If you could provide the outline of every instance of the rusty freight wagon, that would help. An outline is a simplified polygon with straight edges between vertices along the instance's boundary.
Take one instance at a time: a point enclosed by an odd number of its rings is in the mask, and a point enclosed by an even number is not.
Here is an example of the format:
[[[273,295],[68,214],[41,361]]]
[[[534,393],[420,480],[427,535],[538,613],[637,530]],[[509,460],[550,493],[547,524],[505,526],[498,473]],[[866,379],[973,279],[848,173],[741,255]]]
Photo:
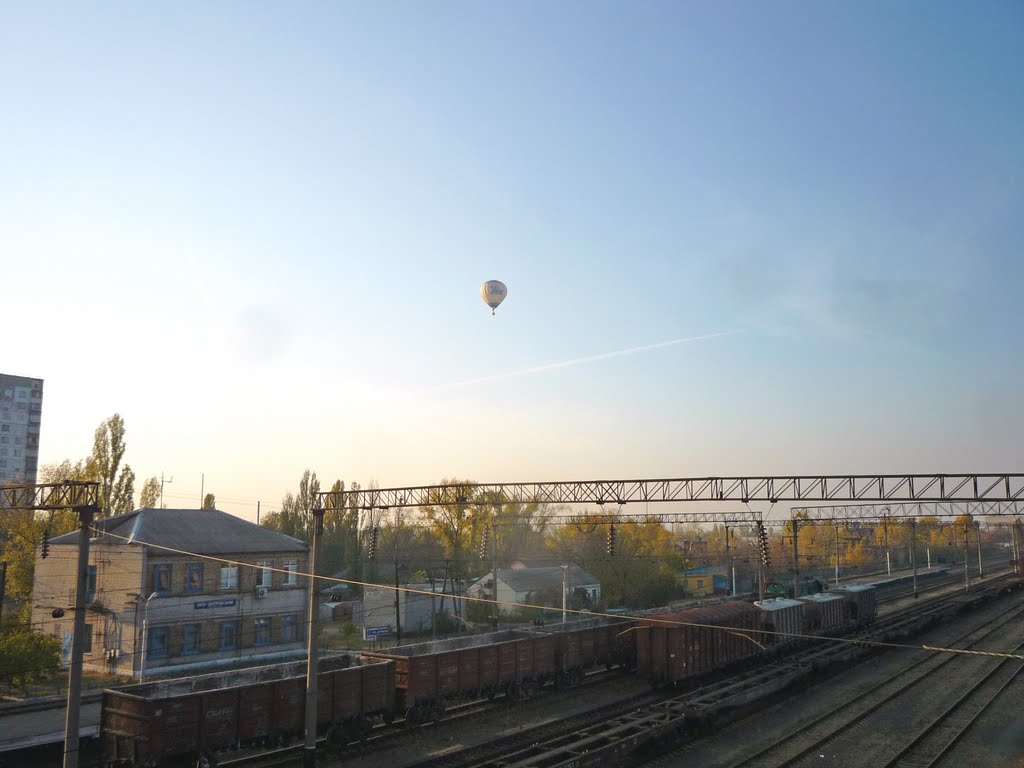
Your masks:
[[[852,584],[833,590],[834,593],[844,596],[847,600],[847,617],[849,624],[854,626],[868,624],[875,620],[877,613],[877,605],[876,588],[869,584]]]
[[[574,684],[582,680],[586,670],[603,666],[609,668],[617,666],[631,667],[635,660],[634,638],[630,628],[634,622],[630,619],[593,618],[543,626],[542,632],[554,634],[556,667],[559,682]]]
[[[106,765],[142,767],[188,765],[216,766],[218,750],[276,745],[301,737],[304,732],[305,702],[305,663],[291,663],[125,686],[103,692],[100,730]],[[349,667],[349,657],[322,659],[318,679],[318,730],[334,745],[364,737],[376,717],[391,719],[395,709],[394,665],[385,661]]]
[[[762,652],[759,634],[761,611],[747,602],[726,602],[640,618],[635,629],[638,674],[645,676],[654,684],[671,683],[709,672],[757,655]]]
[[[777,597],[753,603],[762,611],[761,625],[765,633],[760,641],[767,649],[788,647],[802,642],[806,633],[805,622],[806,602],[782,597]]]
[[[398,711],[404,711],[407,721],[414,724],[431,719],[438,720],[443,717],[446,701],[467,697],[490,696],[503,692],[514,698],[533,695],[543,683],[556,677],[555,639],[552,635],[519,630],[507,630],[492,633],[465,636],[392,648],[385,651],[364,651],[364,657],[394,661]]]

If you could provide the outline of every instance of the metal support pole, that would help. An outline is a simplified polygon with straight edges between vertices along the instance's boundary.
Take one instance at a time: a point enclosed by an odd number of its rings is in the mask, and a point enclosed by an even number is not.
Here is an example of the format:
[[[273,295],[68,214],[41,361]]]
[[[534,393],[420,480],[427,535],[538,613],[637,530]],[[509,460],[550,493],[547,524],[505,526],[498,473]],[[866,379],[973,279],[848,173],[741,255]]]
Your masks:
[[[885,548],[886,556],[887,574],[891,576],[891,562],[889,545],[888,526],[888,517],[883,519],[884,537]]]
[[[1013,571],[1016,575],[1020,573],[1019,554],[1017,534],[1017,526],[1015,521],[1011,523],[1011,552],[1013,567]]]
[[[562,589],[562,615],[561,622],[564,624],[567,620],[567,583],[568,565],[562,565],[561,567],[563,572]]]
[[[798,537],[799,525],[797,517],[792,517],[793,548],[793,599],[799,598],[799,556]]]
[[[835,527],[835,583],[837,588],[839,587],[840,579],[840,548],[839,527],[837,524]]]
[[[725,524],[725,566],[727,570],[726,576],[727,586],[727,596],[733,594],[735,591],[734,577],[733,580],[732,589],[730,590],[728,585],[729,581],[729,574],[728,570],[731,564],[730,555],[730,535],[729,526]]]
[[[304,768],[315,768],[316,764],[318,683],[318,615],[319,611],[316,578],[319,540],[323,530],[324,508],[318,507],[312,510],[313,515],[312,538],[310,554],[310,575],[307,632],[307,646],[308,650],[305,707],[305,735],[303,761]]]
[[[394,551],[394,586],[395,598],[394,602],[395,608],[396,645],[401,645],[401,613],[400,609],[401,605],[400,576],[399,570],[398,549],[398,528],[396,524]]]
[[[970,586],[969,569],[969,524],[965,522],[964,527],[964,552],[965,590],[969,590]]]
[[[79,522],[79,532],[76,593],[68,692],[66,708],[64,768],[77,768],[79,753],[79,734],[81,688],[85,622],[85,598],[88,582],[90,527],[97,508],[90,506],[78,508]]]
[[[148,609],[150,601],[159,594],[154,590],[145,601],[144,612],[144,618],[142,628],[142,635],[139,680],[140,684],[145,682],[145,669],[147,656],[148,638]]]
[[[496,551],[497,547],[496,528],[493,522],[491,526],[492,546],[491,550],[492,558],[492,584],[493,600],[492,627],[497,630],[499,619],[499,604],[497,590],[497,555]]]
[[[913,595],[916,600],[918,598],[917,577],[916,548],[916,517],[911,519],[911,543],[910,550],[912,570],[913,576],[912,580],[913,586]]]
[[[977,535],[977,550],[978,560],[979,578],[984,578],[984,574],[981,543],[981,525],[980,521],[976,521]]]

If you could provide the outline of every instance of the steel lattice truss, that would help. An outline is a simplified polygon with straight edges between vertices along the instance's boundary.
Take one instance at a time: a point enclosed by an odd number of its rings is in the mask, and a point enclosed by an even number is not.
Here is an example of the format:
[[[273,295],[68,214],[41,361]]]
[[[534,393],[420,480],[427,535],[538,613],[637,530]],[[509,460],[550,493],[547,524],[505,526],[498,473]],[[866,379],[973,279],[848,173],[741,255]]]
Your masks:
[[[792,515],[807,521],[827,521],[848,522],[885,519],[900,520],[921,517],[958,517],[964,515],[970,515],[975,518],[983,516],[1016,516],[1024,514],[1024,500],[1018,501],[933,502],[921,502],[890,504],[842,505],[828,506],[794,507],[791,511]]]
[[[911,474],[907,475],[861,475],[722,477],[668,479],[413,486],[397,488],[320,493],[320,502],[329,508],[356,507],[367,509],[484,503],[611,504],[681,502],[803,502],[814,501],[973,502],[1024,501],[1024,474]]]
[[[65,481],[67,482],[44,484],[20,484],[0,486],[0,509],[21,509],[50,510],[99,508],[99,483],[90,481]]]

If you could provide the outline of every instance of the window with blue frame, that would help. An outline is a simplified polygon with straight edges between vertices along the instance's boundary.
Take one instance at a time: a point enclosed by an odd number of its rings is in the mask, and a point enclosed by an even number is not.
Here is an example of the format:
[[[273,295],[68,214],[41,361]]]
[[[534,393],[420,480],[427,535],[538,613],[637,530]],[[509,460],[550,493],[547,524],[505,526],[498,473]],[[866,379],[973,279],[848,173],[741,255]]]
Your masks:
[[[153,581],[152,585],[153,591],[162,596],[171,595],[171,564],[155,564],[152,568]]]
[[[97,580],[97,565],[88,565],[87,584],[85,602],[89,604],[93,603],[95,599]]]
[[[186,592],[191,593],[201,593],[203,590],[203,563],[188,563],[186,575]]]
[[[147,660],[163,658],[167,658],[169,651],[169,627],[153,627],[149,629],[149,635],[146,656]]]
[[[183,655],[192,655],[200,653],[201,649],[201,624],[186,624],[184,627],[184,634]]]
[[[222,622],[220,625],[220,641],[219,650],[232,650],[237,648],[238,638],[237,623],[233,621],[228,622]]]
[[[294,642],[298,640],[298,636],[297,627],[298,625],[296,616],[284,616],[282,619],[282,642]]]
[[[254,643],[257,647],[271,644],[271,638],[272,620],[268,617],[263,617],[255,620],[255,636]]]

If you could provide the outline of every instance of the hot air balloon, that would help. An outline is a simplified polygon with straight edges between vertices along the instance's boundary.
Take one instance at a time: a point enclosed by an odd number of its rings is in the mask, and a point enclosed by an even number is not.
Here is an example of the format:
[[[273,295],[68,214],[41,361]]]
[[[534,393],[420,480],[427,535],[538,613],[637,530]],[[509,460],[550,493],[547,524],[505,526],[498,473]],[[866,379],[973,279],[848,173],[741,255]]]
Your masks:
[[[507,294],[507,288],[503,282],[496,280],[490,280],[482,284],[480,289],[481,297],[488,306],[492,308],[492,315],[505,298]]]

